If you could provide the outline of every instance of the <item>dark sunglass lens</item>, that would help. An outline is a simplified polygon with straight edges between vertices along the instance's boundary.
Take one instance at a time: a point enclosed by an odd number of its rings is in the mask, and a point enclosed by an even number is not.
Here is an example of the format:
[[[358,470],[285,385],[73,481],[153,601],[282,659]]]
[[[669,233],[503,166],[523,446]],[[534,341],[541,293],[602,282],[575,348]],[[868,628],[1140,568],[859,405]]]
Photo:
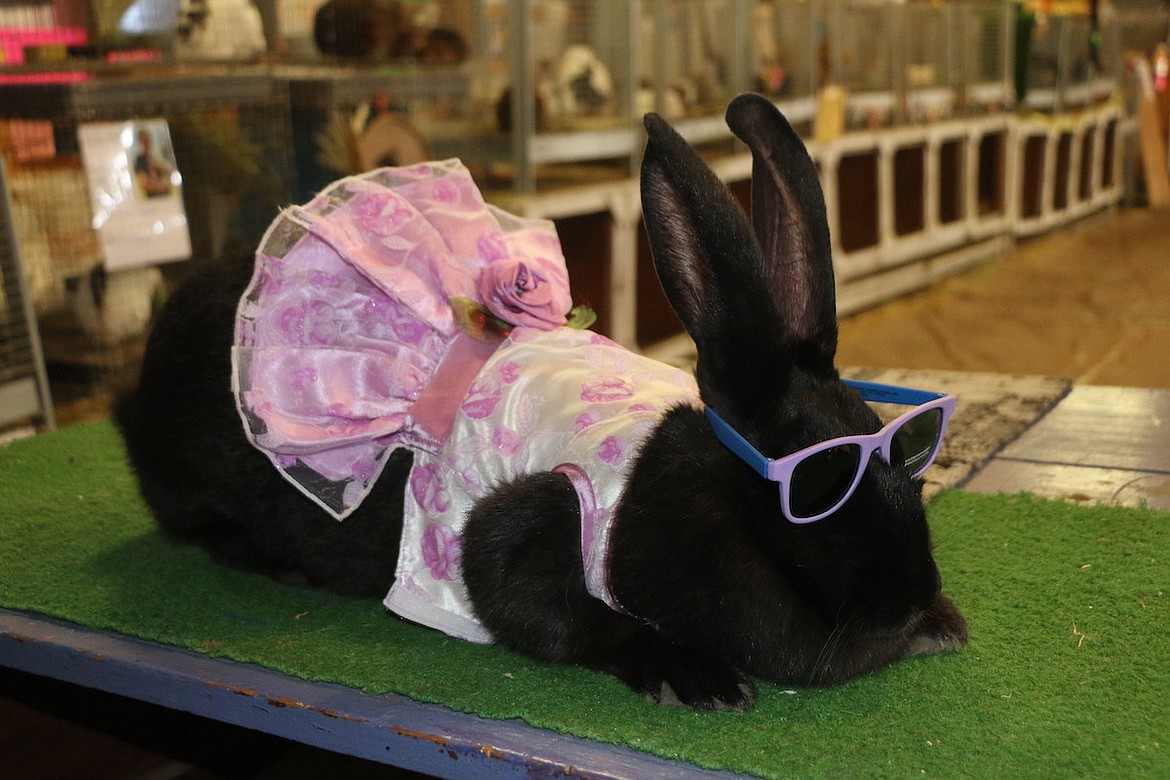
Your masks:
[[[860,447],[856,445],[840,445],[816,453],[802,460],[794,469],[789,487],[790,510],[796,518],[805,518],[819,515],[837,503],[849,489],[860,466]]]
[[[893,436],[891,448],[891,464],[903,469],[906,473],[915,476],[923,471],[929,464],[929,460],[939,440],[942,424],[942,409],[935,408],[926,411],[910,419],[897,430]]]

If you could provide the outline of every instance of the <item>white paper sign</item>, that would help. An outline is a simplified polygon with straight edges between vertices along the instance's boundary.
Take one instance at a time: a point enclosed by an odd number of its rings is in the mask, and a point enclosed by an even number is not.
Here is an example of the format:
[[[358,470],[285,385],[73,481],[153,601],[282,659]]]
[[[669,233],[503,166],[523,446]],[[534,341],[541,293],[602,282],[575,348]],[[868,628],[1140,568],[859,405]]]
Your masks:
[[[182,178],[176,166],[168,128],[164,119],[152,119],[123,122],[91,123],[79,126],[79,140],[90,192],[94,228],[98,233],[105,256],[105,268],[114,270],[190,258],[191,251],[187,220],[182,202]]]

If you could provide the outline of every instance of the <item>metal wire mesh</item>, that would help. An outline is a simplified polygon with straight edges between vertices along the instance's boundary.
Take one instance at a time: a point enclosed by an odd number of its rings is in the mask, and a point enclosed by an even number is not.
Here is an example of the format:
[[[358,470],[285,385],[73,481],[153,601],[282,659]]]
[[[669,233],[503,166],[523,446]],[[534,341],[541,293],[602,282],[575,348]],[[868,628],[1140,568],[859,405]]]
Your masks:
[[[26,420],[40,421],[52,425],[54,419],[46,385],[32,312],[27,300],[22,275],[17,238],[12,229],[11,199],[7,197],[7,187],[0,187],[0,427]],[[0,158],[0,186],[7,183],[7,167]]]
[[[330,181],[377,165],[451,156],[463,157],[486,190],[529,192],[631,176],[644,143],[638,123],[644,110],[659,110],[707,154],[734,150],[721,113],[731,95],[751,89],[775,98],[803,132],[811,128],[821,87],[839,84],[847,95],[845,129],[864,129],[992,113],[1012,107],[1014,80],[1025,86],[1030,107],[1051,110],[1096,99],[1094,73],[1119,75],[1124,39],[1148,34],[1137,25],[1107,26],[1095,52],[1089,20],[1050,18],[1043,29],[1027,27],[1022,61],[1015,6],[1002,0],[591,0],[257,0],[266,52],[253,51],[257,32],[251,24],[210,36],[218,0],[184,0],[180,18],[140,18],[131,44],[161,52],[157,62],[126,65],[37,62],[45,47],[30,46],[27,70],[0,67],[0,148],[9,168],[4,188],[12,204],[1,225],[21,252],[26,295],[45,334],[45,353],[55,378],[76,378],[83,390],[104,387],[107,375],[134,364],[154,295],[234,242],[252,246],[280,206],[306,200]],[[78,132],[94,122],[164,121],[181,181],[192,261],[133,271],[95,271],[110,262],[97,229]],[[152,3],[61,3],[35,22],[60,47],[91,30],[85,57],[105,50],[106,40],[126,35],[130,9]],[[16,354],[16,324],[0,321],[0,355]],[[3,313],[15,312],[12,263],[3,266]],[[94,13],[90,27],[60,17],[60,8],[85,6]],[[0,46],[21,38],[3,31],[14,17],[0,15]],[[323,47],[322,11],[334,37]],[[1013,80],[1013,59],[1031,67]],[[359,56],[342,56],[365,43],[372,48]]]
[[[152,308],[163,289],[163,271],[170,277],[184,276],[201,261],[219,255],[231,242],[254,243],[280,206],[290,202],[293,176],[287,92],[264,73],[200,74],[158,71],[91,78],[67,84],[7,84],[0,87],[0,138],[9,169],[5,190],[12,202],[12,214],[4,221],[20,248],[30,301],[39,321],[47,365],[65,396],[103,394],[117,375],[137,361]],[[173,157],[182,176],[181,201],[189,235],[191,264],[112,270],[120,258],[108,256],[97,229],[79,130],[96,122],[163,122],[169,131]],[[5,268],[5,297],[10,297],[8,279],[15,271]]]

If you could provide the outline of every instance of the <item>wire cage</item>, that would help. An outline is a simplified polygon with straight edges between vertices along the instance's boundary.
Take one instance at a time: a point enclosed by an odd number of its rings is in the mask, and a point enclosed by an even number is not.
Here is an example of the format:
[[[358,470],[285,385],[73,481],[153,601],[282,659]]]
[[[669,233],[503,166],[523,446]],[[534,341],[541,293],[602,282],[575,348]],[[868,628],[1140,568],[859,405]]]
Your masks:
[[[475,60],[481,23],[492,15],[484,13],[484,4],[467,0],[416,3],[374,2],[340,2],[336,0],[286,0],[279,4],[277,45],[284,54],[270,69],[271,76],[289,95],[296,199],[303,202],[333,180],[384,165],[403,165],[443,156],[457,156],[443,146],[439,130],[454,138],[479,136],[488,129],[488,107],[476,94],[477,80],[489,80],[489,69]]]
[[[816,3],[793,0],[771,0],[756,3],[752,10],[751,66],[749,75],[752,89],[768,96],[784,105],[786,116],[796,124],[810,121],[815,113],[815,95],[827,78],[827,63],[823,62],[824,23]]]
[[[895,92],[896,83],[893,41],[898,37],[896,9],[892,4],[855,0],[837,0],[829,3],[826,11],[829,57],[829,79],[848,92],[850,110],[847,124],[851,127],[880,127],[891,122],[896,103]]]
[[[406,165],[440,157],[461,156],[457,149],[445,148],[434,131],[434,118],[467,117],[469,78],[465,73],[445,69],[424,74],[407,72],[385,73],[350,67],[312,66],[274,69],[273,76],[288,92],[296,202],[303,202],[334,180],[385,165]]]
[[[906,97],[898,107],[901,120],[912,122],[935,121],[953,114],[961,85],[957,59],[958,39],[952,5],[915,3],[902,6],[895,10],[897,21],[892,28],[902,39],[892,41],[895,88]]]
[[[291,198],[290,133],[286,94],[265,74],[242,71],[190,73],[179,69],[153,67],[109,72],[79,71],[76,80],[65,83],[0,83],[0,149],[9,167],[4,190],[12,205],[9,224],[20,249],[29,303],[39,320],[44,357],[50,374],[81,395],[101,395],[122,369],[136,365],[152,310],[168,285],[189,273],[198,263],[169,261],[215,258],[234,242],[253,245],[279,207]],[[160,200],[143,188],[137,166],[149,153],[170,167]],[[141,209],[135,225],[113,219],[118,210],[129,215],[129,208]],[[125,147],[111,149],[85,139],[127,139]],[[174,240],[152,245],[151,232],[172,234]]]
[[[18,240],[13,230],[12,202],[7,193],[7,167],[0,156],[0,208],[0,431],[16,426],[30,424],[53,428],[56,422],[42,358],[34,309],[26,293]]]
[[[1108,96],[1115,85],[1109,78],[1099,85],[1098,79],[1102,71],[1102,62],[1097,48],[1091,19],[1085,16],[1024,17],[1020,30],[1022,50],[1019,54],[1022,72],[1017,76],[1017,98],[1033,110],[1056,113],[1090,105]]]
[[[957,82],[963,87],[958,107],[959,112],[970,115],[1001,111],[1012,103],[1011,62],[1014,39],[1014,13],[1012,5],[994,0],[968,0],[947,5],[951,12],[953,57],[957,71]]]
[[[1103,76],[1127,90],[1133,86],[1131,78],[1132,74],[1133,58],[1147,58],[1152,59],[1159,46],[1170,44],[1170,5],[1149,0],[1133,0],[1122,5],[1111,6],[1098,33],[1099,44],[1096,49],[1096,56]]]
[[[959,0],[943,4],[924,2],[891,3],[868,0],[833,0],[826,5],[825,20],[828,32],[826,64],[832,80],[849,93],[847,125],[855,129],[937,121],[951,117],[977,115],[1003,109],[1011,104],[1010,74],[1013,33],[1011,5],[1000,0]]]
[[[640,154],[642,139],[638,125],[642,114],[653,109],[680,123],[683,134],[693,143],[730,138],[718,120],[729,97],[751,87],[749,35],[752,3],[740,0],[479,0],[454,13],[455,2],[442,4],[452,17],[472,21],[470,56],[462,71],[470,75],[466,101],[413,106],[410,117],[438,157],[454,153],[481,169],[485,179],[518,192],[532,192],[541,186],[629,176]]]
[[[26,30],[23,16],[0,12],[0,152],[7,163],[5,224],[24,266],[4,265],[5,313],[19,297],[36,314],[55,391],[80,375],[81,392],[101,392],[108,374],[135,364],[156,295],[235,242],[253,248],[279,207],[307,200],[331,181],[378,166],[452,157],[464,159],[488,200],[517,213],[557,220],[575,284],[599,313],[599,328],[626,344],[649,344],[666,335],[649,327],[673,318],[644,301],[644,291],[657,289],[640,237],[635,177],[644,142],[640,118],[649,109],[663,113],[744,199],[751,161],[725,125],[722,112],[732,95],[749,89],[772,97],[811,145],[824,181],[845,281],[910,263],[933,249],[948,250],[1025,226],[1039,232],[1112,196],[1116,120],[1101,134],[1094,125],[1056,136],[1049,156],[1040,126],[1012,141],[1031,117],[1011,111],[1020,95],[1029,107],[1056,111],[1100,101],[1099,74],[1120,81],[1118,25],[1104,25],[1097,50],[1086,18],[1050,18],[1043,31],[1007,0],[419,0],[183,0],[180,15],[146,13],[166,3],[26,0],[39,9]],[[111,249],[81,138],[103,123],[149,128],[158,148],[174,159],[186,244],[166,258],[130,263]],[[1050,157],[1056,167],[1083,171],[1045,188]],[[0,331],[0,354],[16,341]]]
[[[448,0],[429,4],[425,25],[447,31],[464,43],[464,57],[444,62],[413,64],[407,74],[419,76],[420,89],[403,89],[403,84],[390,84],[389,94],[399,117],[408,121],[433,158],[459,156],[488,188],[530,193],[552,178],[571,181],[585,174],[578,163],[617,160],[616,174],[627,175],[635,145],[630,126],[638,93],[634,42],[637,0]]]
[[[747,27],[753,11],[747,4],[733,0],[698,2],[694,0],[656,0],[641,4],[639,49],[642,54],[638,88],[643,90],[652,85],[656,103],[653,107],[672,120],[709,115],[719,115],[729,99],[749,82],[746,59],[742,55],[749,42]]]

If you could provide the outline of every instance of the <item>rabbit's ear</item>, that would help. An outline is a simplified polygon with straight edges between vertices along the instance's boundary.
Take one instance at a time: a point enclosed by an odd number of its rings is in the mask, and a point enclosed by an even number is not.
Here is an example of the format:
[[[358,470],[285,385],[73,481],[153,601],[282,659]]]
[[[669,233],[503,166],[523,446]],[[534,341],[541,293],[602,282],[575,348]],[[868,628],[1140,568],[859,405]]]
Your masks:
[[[737,318],[736,301],[743,301],[745,281],[750,272],[741,269],[759,265],[759,248],[746,217],[725,187],[688,144],[658,114],[647,114],[644,123],[649,135],[640,173],[644,220],[656,271],[670,302],[702,353],[709,347],[714,348]]]
[[[706,401],[724,410],[730,403],[748,409],[763,397],[774,397],[787,383],[795,366],[819,375],[831,373],[836,340],[831,267],[827,273],[827,301],[823,299],[822,280],[805,267],[821,260],[808,246],[817,228],[808,226],[797,196],[811,185],[817,198],[816,181],[787,188],[785,200],[772,196],[770,201],[787,210],[772,221],[780,224],[767,234],[772,246],[763,252],[749,220],[729,191],[693,150],[661,117],[648,113],[644,122],[649,136],[642,165],[641,184],[644,219],[656,270],[669,300],[698,347],[697,379]],[[790,157],[786,142],[777,154]],[[830,314],[824,324],[819,321],[823,310]],[[766,211],[769,197],[758,203]]]
[[[794,359],[793,346],[782,331],[774,297],[767,288],[762,254],[746,215],[722,182],[675,131],[660,117],[651,113],[644,119],[649,138],[642,163],[641,184],[644,221],[654,264],[666,295],[697,347],[696,378],[704,401],[723,412],[749,411],[779,395],[788,384]]]
[[[726,111],[726,121],[731,129],[750,149],[753,157],[751,218],[771,277],[771,287],[785,302],[781,309],[787,331],[793,339],[809,345],[815,355],[832,363],[837,343],[835,288],[825,204],[818,174],[804,143],[773,103],[759,95],[743,94],[734,99]]]

